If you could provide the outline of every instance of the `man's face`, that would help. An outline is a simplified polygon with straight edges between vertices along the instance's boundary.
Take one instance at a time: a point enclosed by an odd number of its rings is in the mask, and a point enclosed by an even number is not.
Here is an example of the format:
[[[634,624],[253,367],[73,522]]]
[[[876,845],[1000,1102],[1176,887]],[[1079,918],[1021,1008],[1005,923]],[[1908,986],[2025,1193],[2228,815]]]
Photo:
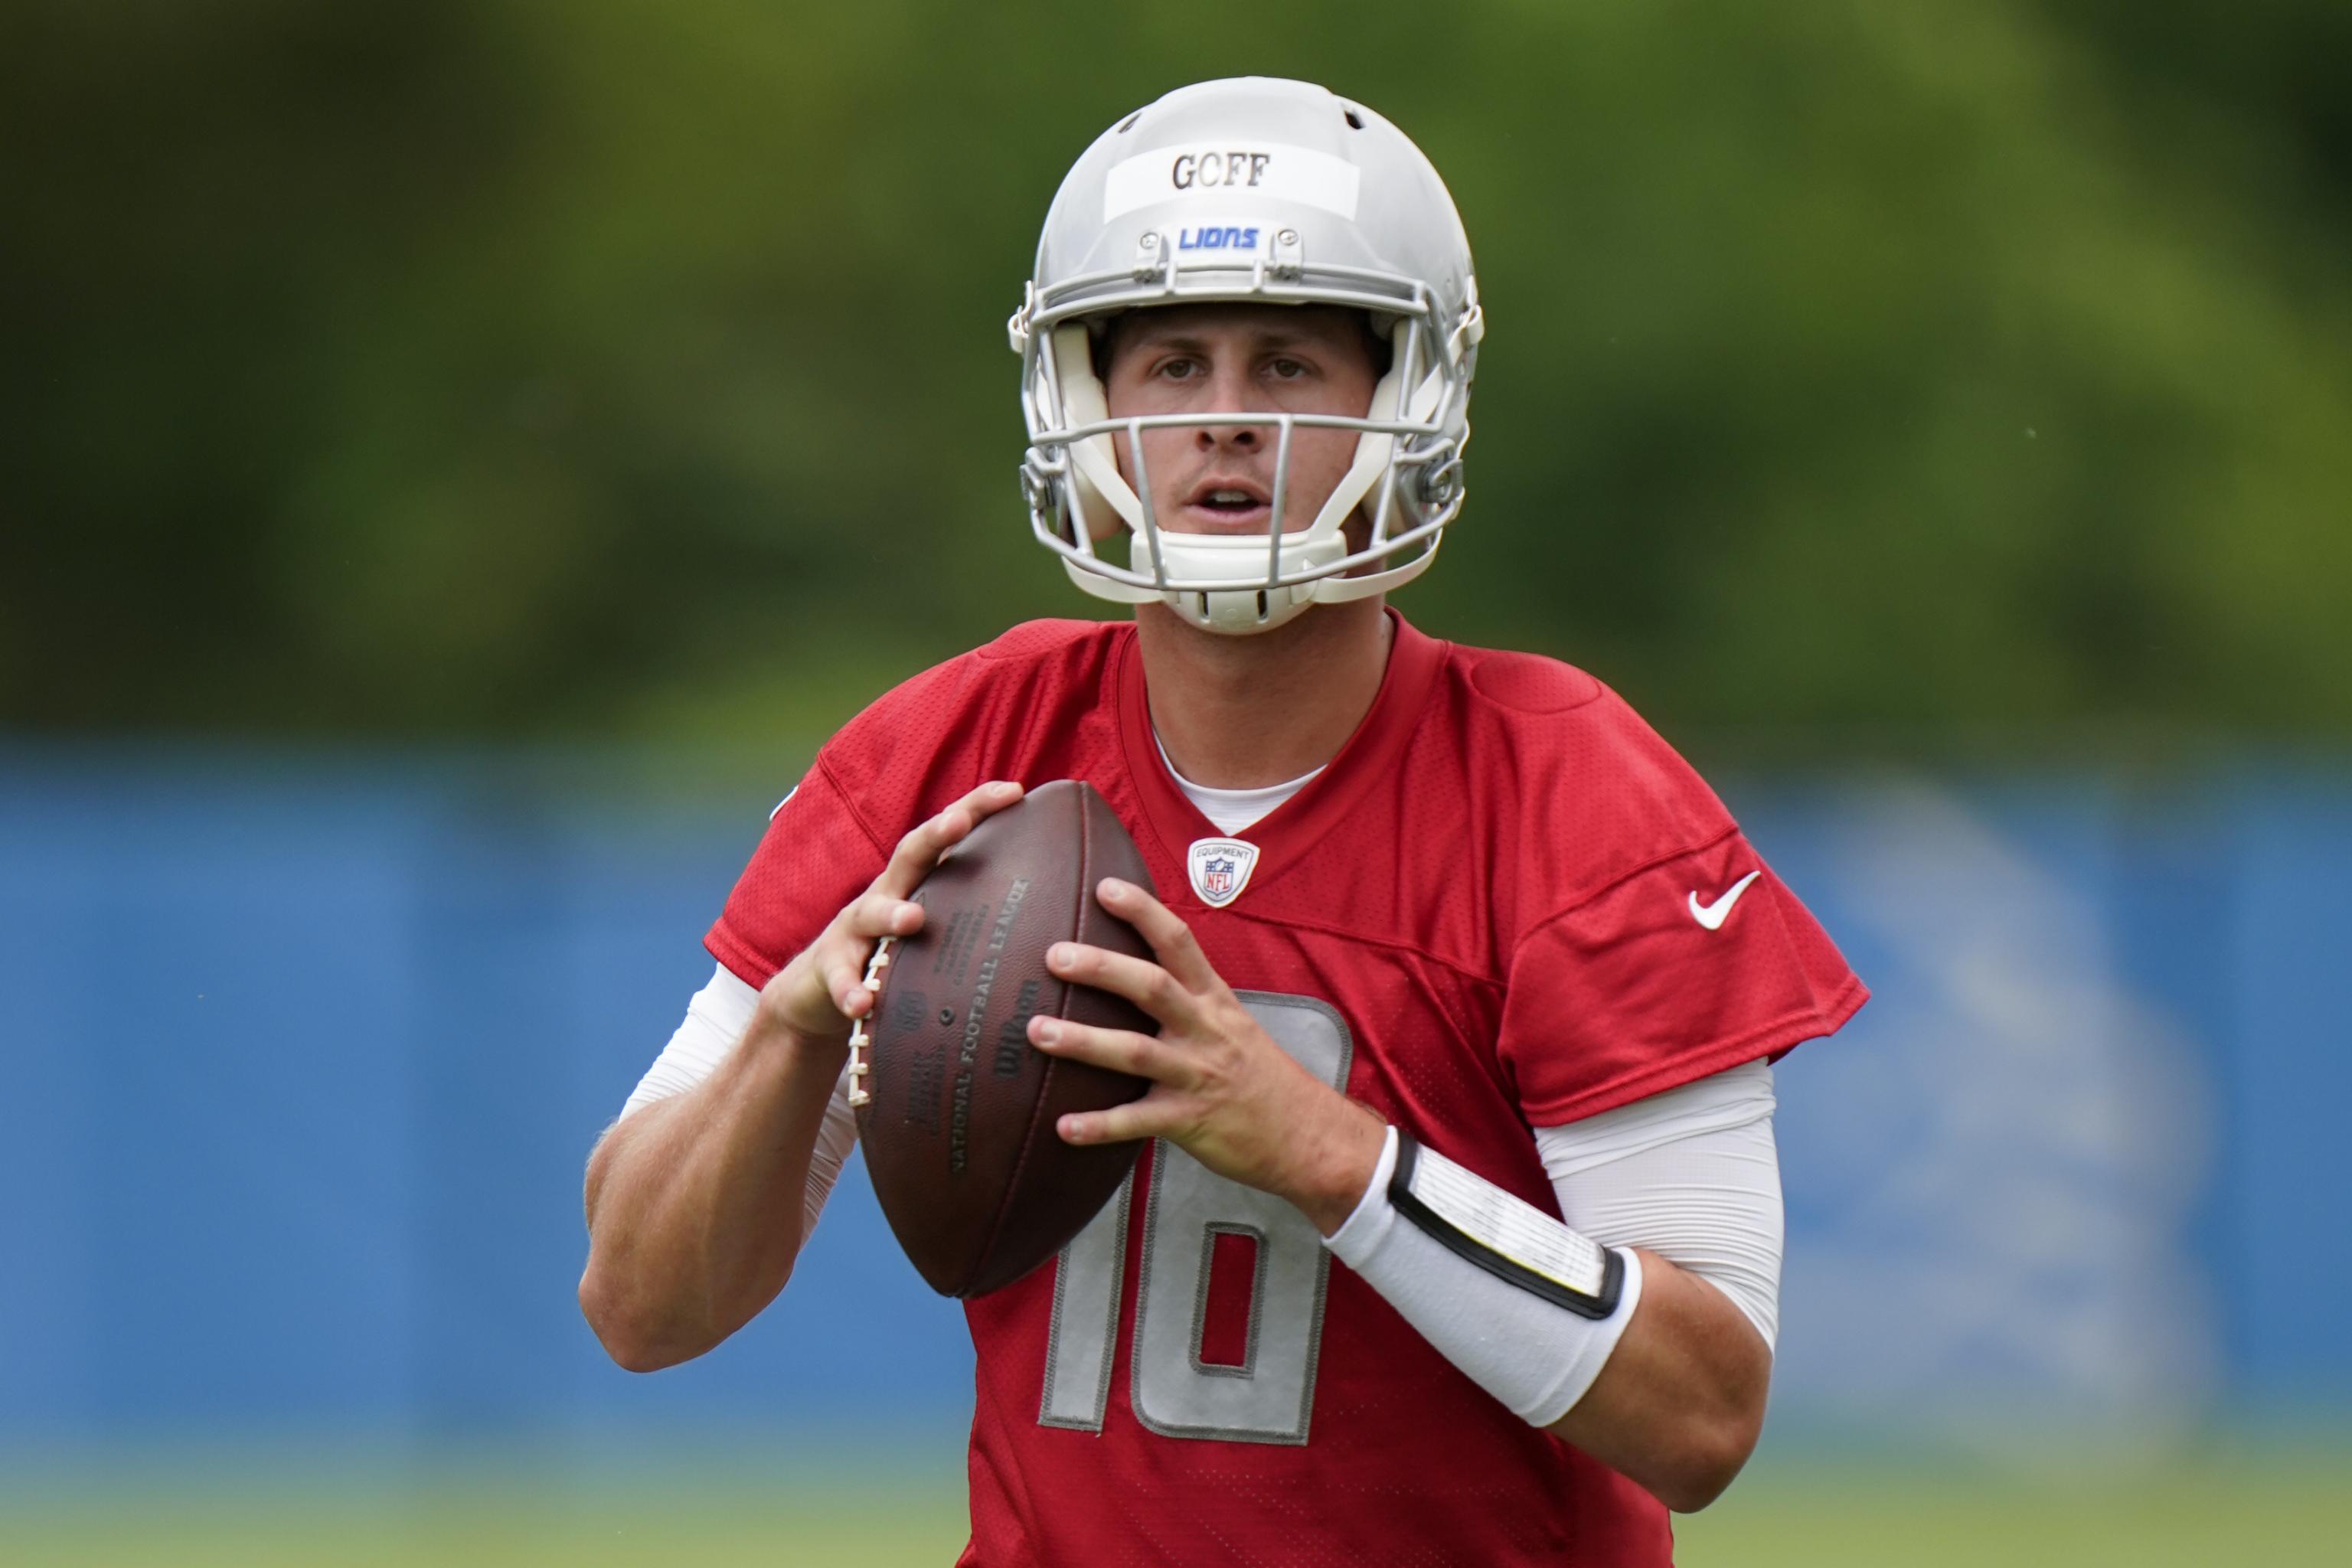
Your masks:
[[[1362,315],[1336,308],[1226,303],[1140,310],[1115,322],[1104,377],[1111,416],[1280,412],[1365,416],[1377,382],[1373,342]],[[1272,520],[1279,427],[1270,425],[1149,427],[1140,434],[1157,525],[1172,531],[1265,534]],[[1352,429],[1294,427],[1282,522],[1286,532],[1310,525],[1351,463],[1359,435]],[[1115,437],[1120,475],[1134,486],[1134,456],[1124,433]]]

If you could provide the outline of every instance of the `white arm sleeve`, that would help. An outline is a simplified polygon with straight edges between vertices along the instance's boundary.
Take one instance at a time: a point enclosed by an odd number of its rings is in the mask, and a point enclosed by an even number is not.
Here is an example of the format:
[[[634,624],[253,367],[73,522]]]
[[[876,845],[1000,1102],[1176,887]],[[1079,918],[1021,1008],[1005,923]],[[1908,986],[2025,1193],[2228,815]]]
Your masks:
[[[1769,1349],[1776,1343],[1779,1287],[1783,1247],[1783,1208],[1772,1117],[1776,1106],[1770,1066],[1759,1059],[1570,1125],[1536,1129],[1537,1142],[1568,1226],[1604,1246],[1641,1247],[1715,1284],[1756,1327]]]
[[[623,1118],[650,1103],[691,1089],[709,1075],[740,1043],[755,1013],[759,993],[719,964],[709,981],[691,997],[686,1016],[625,1104]],[[804,1195],[803,1246],[856,1142],[856,1121],[847,1098],[846,1068],[827,1106],[812,1154]]]

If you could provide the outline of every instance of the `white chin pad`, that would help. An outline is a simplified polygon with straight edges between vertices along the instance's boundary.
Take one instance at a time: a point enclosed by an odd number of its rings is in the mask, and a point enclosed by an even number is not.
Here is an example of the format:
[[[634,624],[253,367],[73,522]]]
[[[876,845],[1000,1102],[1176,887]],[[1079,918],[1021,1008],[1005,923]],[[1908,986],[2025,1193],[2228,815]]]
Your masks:
[[[1225,635],[1247,635],[1268,630],[1295,617],[1313,603],[1312,584],[1282,589],[1188,594],[1171,593],[1162,597],[1187,621],[1204,629]]]
[[[1290,620],[1316,602],[1319,582],[1311,582],[1267,589],[1254,587],[1204,591],[1172,591],[1160,596],[1183,619],[1204,629],[1230,635],[1244,635],[1266,630]],[[1270,562],[1269,541],[1263,535],[1211,535],[1161,532],[1167,577],[1180,580],[1232,582],[1267,574]],[[1335,537],[1316,538],[1305,531],[1283,534],[1282,573],[1320,568],[1346,554],[1345,540]],[[1148,539],[1139,532],[1133,537],[1131,562],[1137,571],[1150,573],[1154,568]]]

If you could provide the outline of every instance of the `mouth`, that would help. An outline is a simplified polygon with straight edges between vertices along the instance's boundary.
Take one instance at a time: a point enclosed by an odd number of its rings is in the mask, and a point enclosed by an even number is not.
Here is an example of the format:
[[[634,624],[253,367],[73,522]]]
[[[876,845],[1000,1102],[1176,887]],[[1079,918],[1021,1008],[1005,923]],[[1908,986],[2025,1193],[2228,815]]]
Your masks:
[[[1226,476],[1212,476],[1196,485],[1187,495],[1179,511],[1188,526],[1196,531],[1232,532],[1265,530],[1271,519],[1271,492],[1252,479]]]

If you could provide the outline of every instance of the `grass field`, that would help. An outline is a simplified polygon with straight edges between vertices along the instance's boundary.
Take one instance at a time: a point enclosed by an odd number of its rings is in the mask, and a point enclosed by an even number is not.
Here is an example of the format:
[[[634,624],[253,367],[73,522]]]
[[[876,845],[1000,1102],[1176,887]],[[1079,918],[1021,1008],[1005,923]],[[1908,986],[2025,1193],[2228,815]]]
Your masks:
[[[262,1485],[154,1475],[100,1487],[87,1477],[15,1478],[0,1494],[0,1563],[118,1568],[603,1568],[656,1563],[710,1568],[817,1564],[945,1568],[963,1539],[961,1495],[936,1456],[924,1457],[907,1487],[810,1474],[806,1467],[780,1464],[772,1481],[739,1459],[724,1479],[686,1475],[662,1481],[502,1473],[494,1464],[455,1472],[440,1466],[392,1487],[352,1474]],[[2345,1456],[2339,1449],[2264,1461],[2238,1458],[2125,1481],[1963,1480],[1790,1461],[1758,1468],[1713,1510],[1681,1522],[1679,1562],[1686,1565],[1827,1568],[2130,1564],[2134,1567],[2343,1561],[2352,1525]]]

